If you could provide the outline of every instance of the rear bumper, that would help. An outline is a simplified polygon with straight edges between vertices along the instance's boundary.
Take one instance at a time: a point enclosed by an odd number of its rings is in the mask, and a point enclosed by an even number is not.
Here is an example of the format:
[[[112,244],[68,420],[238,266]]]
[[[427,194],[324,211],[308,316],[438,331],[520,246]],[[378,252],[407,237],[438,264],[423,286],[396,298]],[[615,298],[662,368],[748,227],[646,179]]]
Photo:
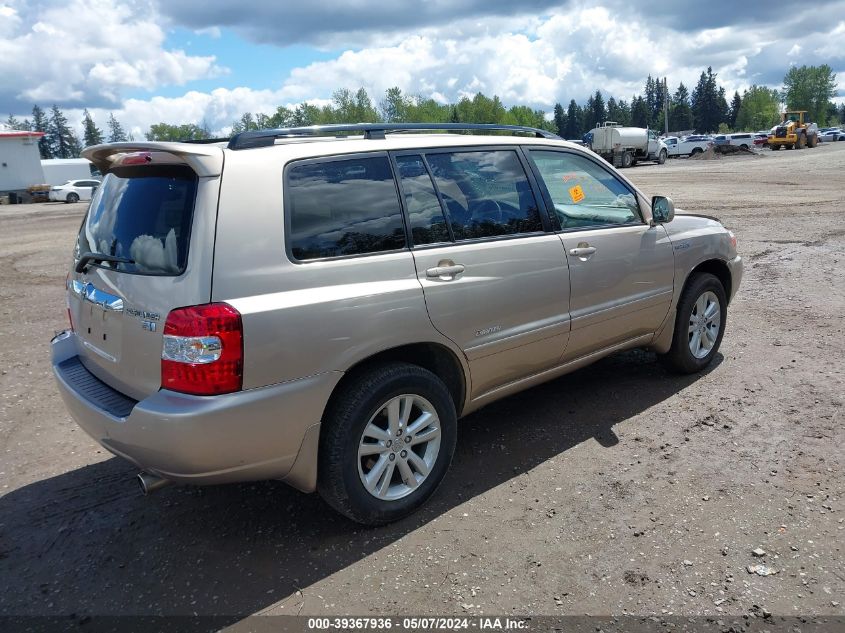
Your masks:
[[[264,479],[285,479],[296,462],[297,477],[289,483],[306,491],[312,490],[316,471],[316,442],[303,440],[317,433],[326,402],[342,374],[333,372],[250,390],[217,396],[196,396],[161,390],[138,402],[130,400],[99,381],[75,360],[77,356],[76,337],[72,332],[63,332],[52,340],[52,365],[61,396],[71,415],[81,428],[110,452],[126,459],[142,469],[179,483],[212,484]]]

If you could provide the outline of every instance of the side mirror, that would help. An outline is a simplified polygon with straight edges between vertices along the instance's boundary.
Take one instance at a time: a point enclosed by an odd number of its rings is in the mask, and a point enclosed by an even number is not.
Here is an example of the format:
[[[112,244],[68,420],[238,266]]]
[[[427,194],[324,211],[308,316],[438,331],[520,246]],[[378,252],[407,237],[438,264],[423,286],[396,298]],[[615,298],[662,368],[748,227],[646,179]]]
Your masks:
[[[673,220],[675,213],[674,204],[671,198],[660,196],[654,196],[652,200],[652,225],[667,223]]]

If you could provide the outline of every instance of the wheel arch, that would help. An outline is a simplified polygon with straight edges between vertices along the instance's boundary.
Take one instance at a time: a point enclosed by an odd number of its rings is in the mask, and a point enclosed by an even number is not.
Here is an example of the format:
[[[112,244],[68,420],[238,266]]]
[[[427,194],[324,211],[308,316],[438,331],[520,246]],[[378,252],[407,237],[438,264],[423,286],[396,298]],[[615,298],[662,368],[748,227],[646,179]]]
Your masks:
[[[730,270],[726,262],[720,259],[714,258],[700,262],[692,268],[683,280],[683,284],[676,290],[676,294],[672,307],[654,337],[648,348],[660,353],[666,353],[671,347],[677,313],[677,303],[684,290],[696,273],[710,273],[717,277],[723,287],[728,304],[730,303],[731,293],[733,282]]]
[[[443,381],[454,401],[457,417],[464,411],[469,378],[468,370],[453,350],[440,343],[432,342],[418,342],[399,346],[380,351],[358,361],[346,370],[343,376],[334,387],[324,407],[321,419],[322,421],[347,384],[364,372],[379,365],[392,362],[402,362],[416,365],[434,373]],[[322,431],[322,423],[311,427],[303,441],[293,467],[282,480],[307,494],[316,490],[318,468],[320,435]]]
[[[730,270],[726,262],[719,259],[710,259],[700,263],[693,268],[687,276],[684,282],[684,288],[688,284],[693,275],[697,273],[710,273],[717,277],[724,288],[728,303],[732,294],[732,284],[733,282]]]
[[[435,374],[443,381],[452,397],[458,416],[460,416],[468,390],[467,385],[468,378],[464,366],[453,351],[444,345],[436,342],[422,342],[402,345],[378,352],[357,362],[346,371],[343,378],[338,382],[330,398],[329,403],[346,383],[356,376],[374,366],[390,362],[403,362],[419,366]]]

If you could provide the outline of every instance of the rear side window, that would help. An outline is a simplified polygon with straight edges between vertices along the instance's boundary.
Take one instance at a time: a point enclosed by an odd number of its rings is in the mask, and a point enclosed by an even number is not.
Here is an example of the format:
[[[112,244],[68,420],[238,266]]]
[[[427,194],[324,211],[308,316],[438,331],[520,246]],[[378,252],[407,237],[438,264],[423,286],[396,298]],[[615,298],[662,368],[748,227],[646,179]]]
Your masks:
[[[189,239],[197,187],[197,176],[190,168],[181,166],[144,166],[114,169],[99,185],[77,239],[77,254],[91,252],[123,258],[129,261],[116,263],[102,262],[100,266],[128,273],[155,275],[177,275],[184,272],[187,262]]]
[[[538,207],[525,172],[515,150],[484,150],[425,154],[446,209],[455,240],[461,240],[544,231]]]
[[[295,259],[302,260],[366,254],[401,249],[406,246],[404,226],[397,191],[387,156],[379,156],[294,165],[288,168],[286,184],[289,219],[289,243],[291,253]]]

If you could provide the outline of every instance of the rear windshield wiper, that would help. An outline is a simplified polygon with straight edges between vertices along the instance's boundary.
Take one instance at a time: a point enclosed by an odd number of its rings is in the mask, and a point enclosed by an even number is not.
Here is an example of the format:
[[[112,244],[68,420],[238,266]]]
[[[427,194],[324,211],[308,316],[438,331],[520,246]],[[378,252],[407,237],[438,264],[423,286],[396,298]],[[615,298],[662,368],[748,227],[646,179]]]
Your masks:
[[[133,259],[92,252],[86,252],[80,256],[80,258],[75,267],[75,270],[78,274],[84,272],[87,268],[90,262],[103,262],[120,263],[135,264]]]

